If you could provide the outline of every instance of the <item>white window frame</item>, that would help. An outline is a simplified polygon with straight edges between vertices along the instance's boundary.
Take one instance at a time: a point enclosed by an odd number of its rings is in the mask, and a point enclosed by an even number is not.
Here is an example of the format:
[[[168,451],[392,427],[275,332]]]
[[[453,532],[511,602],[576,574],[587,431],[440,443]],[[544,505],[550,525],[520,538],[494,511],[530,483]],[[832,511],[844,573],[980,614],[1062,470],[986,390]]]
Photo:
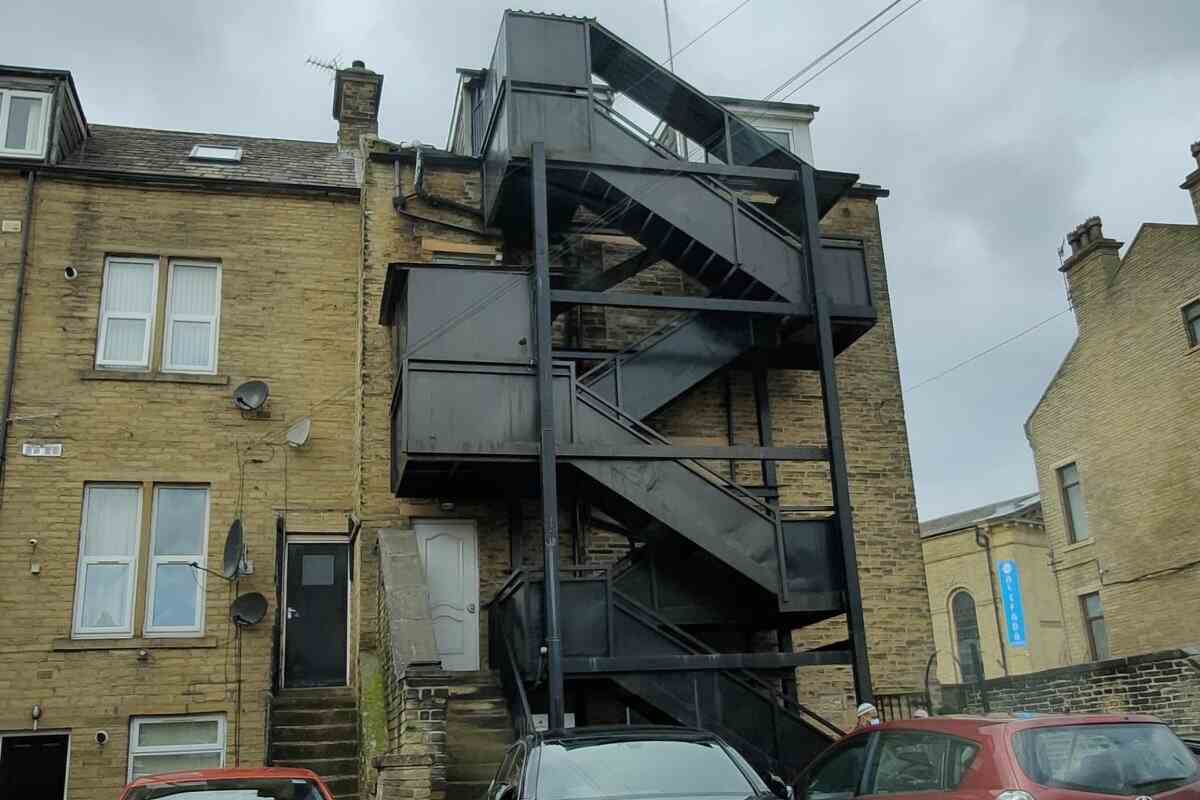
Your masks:
[[[127,771],[127,781],[133,781],[134,759],[139,756],[172,755],[203,754],[219,752],[220,760],[219,767],[225,767],[226,747],[226,720],[224,714],[203,714],[199,715],[139,716],[130,717]],[[138,734],[142,725],[178,721],[202,722],[213,721],[218,722],[218,744],[154,746],[138,746]]]
[[[788,141],[786,148],[789,153],[795,153],[794,145],[793,132],[791,128],[777,128],[772,126],[756,127],[761,134],[783,134],[787,136]]]
[[[99,329],[97,339],[96,366],[100,368],[148,371],[150,367],[152,344],[155,334],[155,320],[158,303],[158,280],[159,258],[108,256],[105,260],[99,315]],[[110,289],[109,268],[113,262],[142,264],[151,266],[152,272],[152,289],[149,313],[123,312],[112,314],[107,311],[107,302]],[[110,318],[144,320],[146,324],[146,332],[143,342],[143,353],[140,361],[124,361],[104,358],[105,347],[107,335],[107,323]]]
[[[48,140],[49,121],[51,117],[50,108],[53,96],[49,93],[4,88],[0,88],[0,157],[40,159],[45,156]],[[40,123],[34,126],[34,147],[22,149],[8,148],[4,144],[8,129],[10,106],[10,102],[13,97],[37,98],[42,100],[42,111]]]
[[[188,565],[195,562],[202,566],[207,565],[211,494],[209,485],[189,484],[163,484],[154,486],[146,598],[146,607],[143,628],[143,633],[147,638],[201,636],[205,630],[206,574],[201,570],[194,570],[197,614],[197,624],[189,626],[153,626],[154,615],[155,587],[158,567],[165,564]],[[158,529],[159,499],[162,489],[202,489],[205,493],[204,517],[202,531],[201,552],[197,555],[156,555],[154,547]]]
[[[140,484],[122,483],[90,483],[85,485],[78,545],[78,555],[72,630],[72,639],[119,638],[132,638],[135,609],[138,564],[139,560],[143,504],[143,488]],[[103,555],[86,555],[84,547],[91,489],[110,488],[137,489],[136,529],[134,533],[133,550],[129,556]],[[85,628],[83,624],[84,597],[87,567],[95,564],[123,564],[129,566],[126,590],[127,596],[127,621],[123,626],[104,628]]]
[[[216,374],[217,368],[220,317],[222,294],[222,270],[220,262],[214,262],[185,259],[171,259],[168,264],[166,319],[164,329],[164,337],[162,363],[162,372],[193,374]],[[172,288],[176,266],[214,269],[216,274],[214,290],[215,294],[214,311],[213,315],[177,314],[172,307]],[[174,321],[193,322],[208,322],[212,329],[209,355],[211,367],[206,369],[198,369],[171,364],[171,351]]]

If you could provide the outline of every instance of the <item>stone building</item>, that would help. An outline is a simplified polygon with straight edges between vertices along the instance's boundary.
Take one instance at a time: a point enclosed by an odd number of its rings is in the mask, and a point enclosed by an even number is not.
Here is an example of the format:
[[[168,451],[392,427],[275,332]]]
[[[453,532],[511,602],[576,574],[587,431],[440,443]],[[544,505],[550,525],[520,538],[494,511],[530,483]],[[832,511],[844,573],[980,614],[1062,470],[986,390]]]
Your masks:
[[[937,680],[942,684],[976,683],[981,676],[989,679],[1038,671],[1068,664],[1059,606],[1060,598],[1050,566],[1049,545],[1042,520],[1039,494],[1033,493],[922,522],[920,528],[937,659]]]
[[[480,348],[533,349],[487,329],[471,330],[473,284],[461,286],[467,307],[419,341],[395,323],[401,299],[418,289],[397,276],[428,264],[528,287],[530,243],[484,221],[488,180],[469,113],[488,72],[464,69],[448,149],[404,147],[378,136],[383,77],[358,62],[336,75],[330,142],[305,142],[114,127],[89,122],[69,72],[0,68],[0,128],[11,142],[0,150],[0,353],[7,357],[0,554],[11,576],[0,592],[0,788],[85,798],[113,795],[130,775],[203,765],[308,764],[329,779],[338,797],[374,796],[375,768],[440,795],[475,795],[510,730],[510,687],[492,673],[489,601],[519,573],[542,563],[543,540],[537,496],[481,491],[469,466],[430,476],[418,491],[397,494],[404,480],[423,481],[412,447],[397,449],[396,411],[416,403],[396,365],[452,327]],[[822,174],[821,244],[870,313],[837,347],[836,373],[853,525],[846,575],[861,581],[861,645],[853,644],[841,563],[834,560],[822,609],[762,631],[748,620],[731,643],[700,625],[679,636],[692,653],[741,651],[755,658],[716,676],[796,716],[816,712],[844,726],[856,702],[852,658],[870,662],[868,691],[886,695],[919,692],[931,638],[877,204],[888,191],[833,172]],[[733,355],[643,422],[730,491],[814,535],[834,537],[829,510],[838,505],[829,467],[821,382],[812,370]],[[573,219],[557,220],[552,250],[556,288],[623,279],[602,288],[689,303],[725,296],[643,250],[629,232],[582,206]],[[582,372],[673,317],[663,309],[578,304],[556,322],[555,358]],[[562,564],[592,581],[646,540],[619,520],[580,504],[567,483],[559,516]],[[580,722],[675,718],[669,698],[647,699],[617,685],[591,694],[576,682],[566,708]],[[261,622],[232,624],[233,601],[257,593],[268,602]],[[775,109],[798,143],[815,108]],[[681,545],[666,567],[714,576]],[[431,413],[455,408],[466,392],[434,395]],[[784,203],[782,197],[746,190],[734,204]],[[709,178],[738,171],[715,163],[691,168]],[[672,589],[671,573],[650,570],[658,593]],[[244,552],[224,553],[233,528],[241,529]],[[497,294],[528,310],[528,290]],[[235,405],[239,387],[257,409]]]
[[[1200,225],[1143,223],[1122,257],[1122,243],[1105,236],[1100,218],[1092,217],[1069,234],[1071,253],[1062,266],[1078,329],[1076,340],[1024,426],[1034,453],[1054,573],[1060,590],[1067,644],[1072,662],[1136,655],[1200,642],[1200,528],[1194,504],[1200,493],[1200,456],[1195,445],[1200,427]],[[1181,187],[1189,192],[1200,223],[1200,169],[1190,172]],[[1191,145],[1191,154],[1200,160],[1200,144]]]

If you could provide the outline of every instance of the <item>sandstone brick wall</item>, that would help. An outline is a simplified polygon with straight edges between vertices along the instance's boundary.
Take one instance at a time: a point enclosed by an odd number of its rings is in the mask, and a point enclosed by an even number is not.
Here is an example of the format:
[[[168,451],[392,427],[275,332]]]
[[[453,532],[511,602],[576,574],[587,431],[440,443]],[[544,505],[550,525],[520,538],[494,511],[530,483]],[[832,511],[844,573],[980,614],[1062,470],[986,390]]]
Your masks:
[[[1145,224],[1119,262],[1114,248],[1102,246],[1077,259],[1069,273],[1079,330],[1077,339],[1026,426],[1034,454],[1054,569],[1060,588],[1065,629],[1072,661],[1087,661],[1091,656],[1079,599],[1082,594],[1099,591],[1113,655],[1135,655],[1200,640],[1200,539],[1195,502],[1200,493],[1200,457],[1195,444],[1200,437],[1200,349],[1189,347],[1180,306],[1200,297],[1200,225]],[[1078,468],[1092,538],[1076,544],[1068,541],[1057,468],[1074,461]]]
[[[114,797],[126,776],[130,716],[222,712],[228,721],[228,764],[234,762],[236,660],[228,609],[235,592],[262,591],[272,602],[266,621],[242,633],[241,763],[264,763],[264,696],[271,679],[275,583],[275,516],[287,506],[290,525],[343,532],[351,501],[358,210],[352,199],[153,189],[43,177],[39,179],[5,483],[0,499],[0,563],[6,575],[0,594],[0,731],[29,729],[31,704],[42,705],[41,730],[71,730],[70,798]],[[144,502],[155,482],[203,483],[210,487],[208,568],[219,569],[225,535],[238,507],[244,466],[243,514],[249,554],[256,571],[234,587],[208,575],[204,637],[189,639],[140,639],[149,532],[142,533],[134,640],[75,642],[70,641],[83,488],[89,480],[144,483]],[[219,259],[223,269],[218,377],[208,383],[88,379],[94,365],[103,259],[111,253]],[[267,419],[244,419],[231,403],[232,387],[250,378],[267,380],[272,390]],[[301,452],[260,445],[259,439],[279,441],[289,421],[306,413],[314,418],[311,444]],[[12,312],[13,235],[0,235],[0,308]],[[11,172],[0,173],[0,216],[8,218],[22,182]],[[20,452],[23,441],[62,442],[62,458],[26,458]],[[37,538],[41,574],[31,575],[29,538]],[[113,737],[102,749],[91,741],[100,728]],[[80,271],[76,281],[62,279],[68,263]]]
[[[991,711],[1043,713],[1133,713],[1154,715],[1169,724],[1178,735],[1194,737],[1200,735],[1200,648],[1184,648],[1059,668],[1007,678],[988,680],[985,685]],[[983,713],[979,689],[967,686],[943,686],[943,702],[947,709],[957,712]]]

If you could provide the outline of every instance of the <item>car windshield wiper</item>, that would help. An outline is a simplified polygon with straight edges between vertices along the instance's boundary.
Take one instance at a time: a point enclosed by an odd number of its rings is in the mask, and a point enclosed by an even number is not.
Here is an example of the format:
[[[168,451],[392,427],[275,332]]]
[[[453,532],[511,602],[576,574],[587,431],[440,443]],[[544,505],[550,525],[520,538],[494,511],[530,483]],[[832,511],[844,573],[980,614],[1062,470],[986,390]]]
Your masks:
[[[1193,775],[1179,775],[1162,777],[1144,781],[1135,782],[1128,784],[1131,788],[1138,789],[1142,789],[1146,787],[1164,783],[1169,783],[1178,781],[1182,782],[1190,779]]]

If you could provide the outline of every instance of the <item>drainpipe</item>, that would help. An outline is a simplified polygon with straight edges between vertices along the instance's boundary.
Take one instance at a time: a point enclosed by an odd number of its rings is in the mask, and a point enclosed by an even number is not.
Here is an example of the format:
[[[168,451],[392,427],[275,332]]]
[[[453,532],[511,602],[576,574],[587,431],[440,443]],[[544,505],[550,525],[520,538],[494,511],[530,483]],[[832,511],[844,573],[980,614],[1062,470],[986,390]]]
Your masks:
[[[7,460],[7,443],[12,404],[18,342],[22,318],[24,295],[24,287],[31,231],[34,192],[37,176],[36,170],[29,170],[27,178],[16,283],[14,308],[10,332],[10,343],[5,380],[3,406],[0,415],[0,486],[2,486],[6,474]]]
[[[975,525],[975,541],[978,546],[985,549],[987,559],[989,587],[998,634],[1002,667],[1005,677],[1009,674],[1007,662],[1005,642],[1005,628],[1003,624],[996,590],[993,559],[990,537],[981,525]]]
[[[438,225],[463,232],[478,236],[488,235],[485,231],[458,224],[421,215],[408,210],[405,206],[408,200],[417,194],[405,195],[401,193],[401,176],[399,160],[394,160],[393,165],[393,207],[398,214],[414,221]]]

